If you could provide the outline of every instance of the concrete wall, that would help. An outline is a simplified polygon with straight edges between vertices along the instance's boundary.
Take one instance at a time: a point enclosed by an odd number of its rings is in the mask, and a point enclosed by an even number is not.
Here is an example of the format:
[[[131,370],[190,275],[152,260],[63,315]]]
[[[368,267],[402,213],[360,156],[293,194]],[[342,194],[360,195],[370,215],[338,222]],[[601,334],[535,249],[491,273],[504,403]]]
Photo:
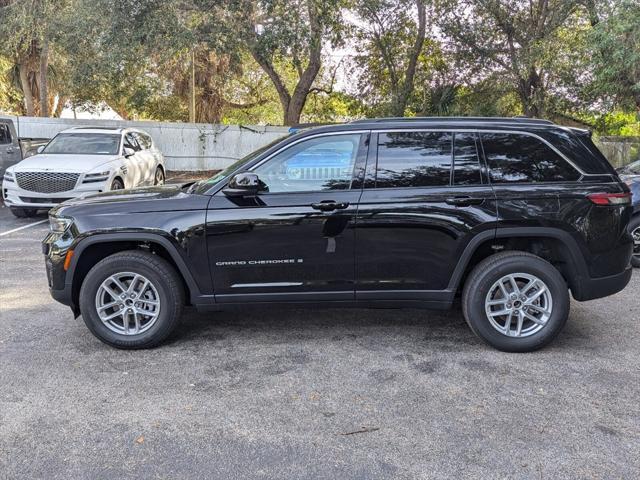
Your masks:
[[[640,137],[631,137],[609,136],[607,137],[600,137],[596,140],[596,144],[614,167],[618,168],[640,159]]]
[[[167,169],[178,170],[192,171],[222,169],[251,152],[287,134],[288,127],[196,124],[186,123],[103,120],[83,120],[29,117],[4,117],[13,119],[20,137],[28,137],[51,138],[64,129],[80,126],[132,127],[139,128],[148,132],[165,155]]]

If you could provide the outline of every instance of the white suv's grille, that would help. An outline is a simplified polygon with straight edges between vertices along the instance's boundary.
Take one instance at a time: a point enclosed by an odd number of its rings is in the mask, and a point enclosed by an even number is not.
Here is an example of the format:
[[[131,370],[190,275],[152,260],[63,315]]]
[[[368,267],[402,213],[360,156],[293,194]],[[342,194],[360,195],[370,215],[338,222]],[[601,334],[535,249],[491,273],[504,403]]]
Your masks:
[[[46,172],[15,172],[16,180],[19,187],[25,190],[41,193],[55,193],[69,191],[75,188],[79,175],[78,173]]]

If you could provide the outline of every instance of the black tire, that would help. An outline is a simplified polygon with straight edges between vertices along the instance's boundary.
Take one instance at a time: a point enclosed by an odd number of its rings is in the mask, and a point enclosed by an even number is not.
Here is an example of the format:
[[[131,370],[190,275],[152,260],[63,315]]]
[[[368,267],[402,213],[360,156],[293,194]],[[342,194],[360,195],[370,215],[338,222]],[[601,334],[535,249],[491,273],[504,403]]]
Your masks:
[[[158,166],[156,169],[154,177],[154,185],[163,185],[165,182],[165,176],[164,171],[162,167]]]
[[[35,216],[37,213],[37,209],[29,208],[23,208],[11,207],[10,210],[13,215],[18,218],[29,218]]]
[[[569,314],[570,302],[567,284],[558,270],[547,261],[530,253],[518,251],[509,251],[493,255],[480,262],[471,272],[464,286],[462,298],[462,308],[464,317],[472,331],[488,344],[499,350],[509,352],[528,352],[537,350],[547,345],[560,333],[566,322]],[[506,275],[516,273],[532,275],[543,281],[547,286],[552,299],[553,307],[549,318],[543,328],[530,336],[518,337],[507,336],[493,327],[485,310],[485,301],[490,290],[497,281]]]
[[[114,179],[111,184],[110,189],[111,190],[120,190],[124,189],[124,185],[122,180],[119,178],[114,178]]]
[[[640,239],[640,215],[636,215],[636,216],[632,218],[629,224],[629,232],[633,235],[635,234]],[[634,244],[634,253],[631,259],[631,265],[636,268],[640,268],[640,244]]]
[[[168,338],[178,325],[184,304],[184,289],[180,278],[174,267],[161,257],[147,252],[134,250],[116,253],[100,261],[89,271],[82,284],[79,299],[80,309],[85,323],[91,332],[104,343],[120,349],[138,349],[155,347]],[[111,330],[103,323],[98,314],[95,304],[96,295],[102,282],[110,276],[120,272],[129,272],[141,274],[152,282],[158,293],[160,304],[160,313],[154,324],[147,330],[139,334],[131,335],[120,334]]]

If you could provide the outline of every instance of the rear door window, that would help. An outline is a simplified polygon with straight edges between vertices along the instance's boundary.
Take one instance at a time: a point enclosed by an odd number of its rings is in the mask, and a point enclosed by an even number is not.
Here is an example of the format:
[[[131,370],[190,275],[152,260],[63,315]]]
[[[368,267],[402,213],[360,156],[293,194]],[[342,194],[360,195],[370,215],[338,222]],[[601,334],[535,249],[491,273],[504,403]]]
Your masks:
[[[481,170],[480,162],[477,147],[476,134],[464,132],[456,132],[454,138],[454,154],[453,185],[478,185],[482,183]]]
[[[491,182],[498,184],[515,183],[564,182],[578,180],[581,174],[555,151],[539,139],[529,135],[513,133],[481,133],[482,145],[490,173]]]
[[[450,185],[452,158],[452,148],[453,134],[449,132],[392,132],[379,134],[378,141],[378,150],[376,174],[376,188],[425,187],[446,186]]]

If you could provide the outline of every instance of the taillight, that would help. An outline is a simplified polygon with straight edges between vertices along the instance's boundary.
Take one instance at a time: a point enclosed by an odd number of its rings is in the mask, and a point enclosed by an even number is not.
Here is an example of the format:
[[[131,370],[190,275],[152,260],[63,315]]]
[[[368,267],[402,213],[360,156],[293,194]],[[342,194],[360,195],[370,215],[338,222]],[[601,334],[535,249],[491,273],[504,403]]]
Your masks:
[[[591,201],[593,203],[597,205],[631,205],[632,194],[628,192],[626,193],[596,193],[588,195],[588,197]]]

